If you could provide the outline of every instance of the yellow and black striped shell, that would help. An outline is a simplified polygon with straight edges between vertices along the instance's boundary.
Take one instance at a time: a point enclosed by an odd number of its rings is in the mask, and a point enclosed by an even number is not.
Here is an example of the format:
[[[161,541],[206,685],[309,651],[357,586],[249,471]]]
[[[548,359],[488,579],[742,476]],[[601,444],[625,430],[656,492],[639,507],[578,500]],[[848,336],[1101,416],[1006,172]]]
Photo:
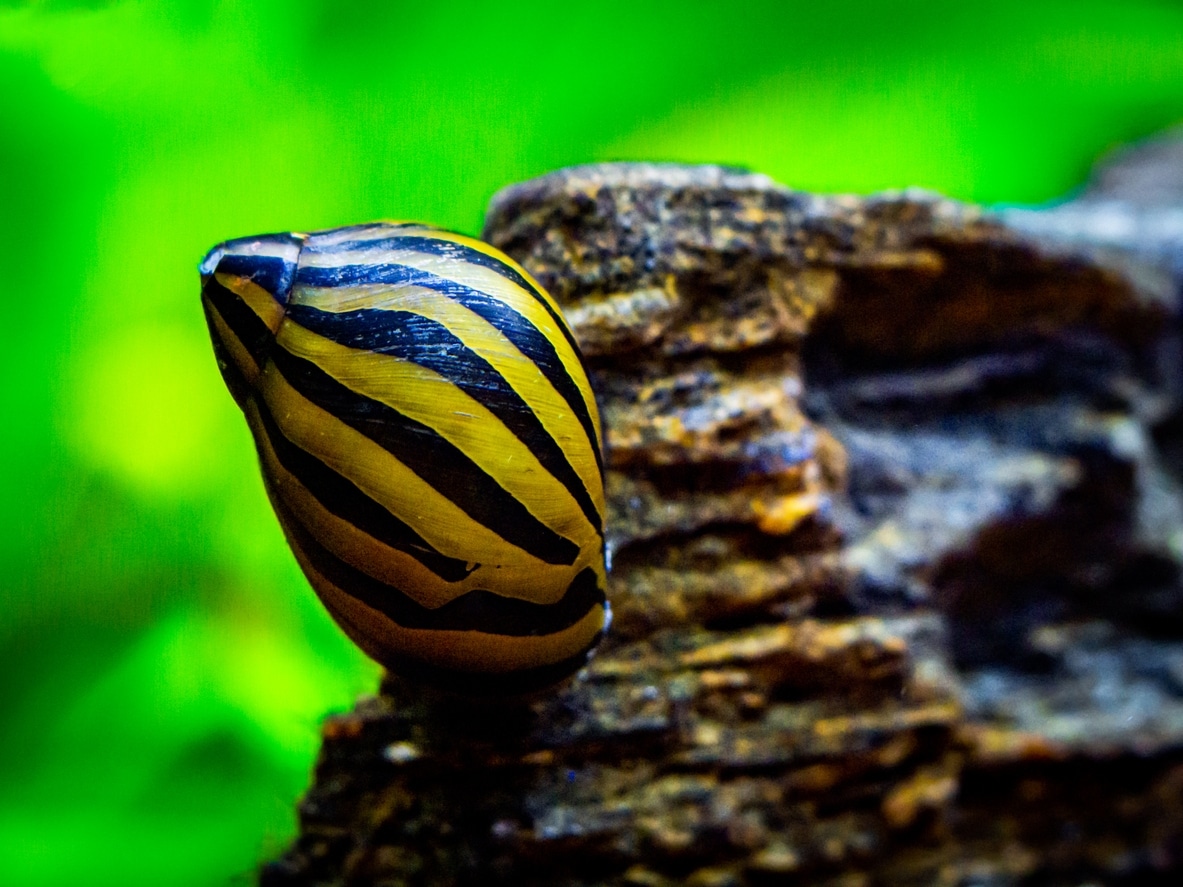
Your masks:
[[[573,336],[556,303],[519,265],[482,241],[419,224],[378,223],[307,234],[280,234],[230,240],[212,250],[201,263],[202,299],[220,369],[253,434],[267,490],[289,543],[312,586],[339,625],[367,654],[394,672],[467,693],[522,693],[557,682],[583,665],[611,620],[605,594],[601,431],[594,397]]]

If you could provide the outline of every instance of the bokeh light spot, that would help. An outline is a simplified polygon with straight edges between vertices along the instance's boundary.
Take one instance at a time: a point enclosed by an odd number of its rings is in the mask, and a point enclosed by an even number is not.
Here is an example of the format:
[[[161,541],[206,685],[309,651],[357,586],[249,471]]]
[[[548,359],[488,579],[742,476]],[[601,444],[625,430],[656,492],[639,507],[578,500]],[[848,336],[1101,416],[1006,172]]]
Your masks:
[[[184,495],[203,489],[219,472],[216,443],[234,417],[216,377],[215,364],[202,329],[146,324],[120,331],[78,355],[70,371],[72,386],[68,414],[61,419],[80,455],[92,465],[145,494]]]

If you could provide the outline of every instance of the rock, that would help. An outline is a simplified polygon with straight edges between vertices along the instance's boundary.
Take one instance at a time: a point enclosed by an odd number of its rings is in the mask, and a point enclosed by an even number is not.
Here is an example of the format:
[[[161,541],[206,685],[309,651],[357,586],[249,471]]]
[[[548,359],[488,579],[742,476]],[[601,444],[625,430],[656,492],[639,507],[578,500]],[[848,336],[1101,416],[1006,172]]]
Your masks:
[[[484,236],[519,260],[563,303],[590,365],[607,433],[612,633],[584,674],[547,695],[509,705],[434,697],[389,676],[378,695],[325,723],[325,743],[294,846],[261,873],[270,884],[988,884],[1112,882],[1183,874],[1183,496],[1180,491],[1180,290],[1168,261],[1102,238],[1054,236],[1021,213],[992,214],[917,191],[863,198],[802,195],[755,174],[714,167],[619,164],[574,168],[506,189],[493,199]]]

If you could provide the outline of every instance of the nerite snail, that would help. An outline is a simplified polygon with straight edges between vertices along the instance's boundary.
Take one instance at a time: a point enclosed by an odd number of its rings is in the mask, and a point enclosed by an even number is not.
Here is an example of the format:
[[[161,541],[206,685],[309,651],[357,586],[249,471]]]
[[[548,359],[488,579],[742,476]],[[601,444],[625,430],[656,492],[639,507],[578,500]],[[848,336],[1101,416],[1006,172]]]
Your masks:
[[[368,655],[394,672],[465,692],[525,692],[557,682],[583,665],[611,621],[605,590],[601,431],[594,397],[572,333],[553,299],[515,262],[479,240],[419,224],[380,223],[305,234],[288,233],[230,240],[213,249],[201,263],[202,299],[220,369],[253,434],[268,495],[304,573],[337,623]]]

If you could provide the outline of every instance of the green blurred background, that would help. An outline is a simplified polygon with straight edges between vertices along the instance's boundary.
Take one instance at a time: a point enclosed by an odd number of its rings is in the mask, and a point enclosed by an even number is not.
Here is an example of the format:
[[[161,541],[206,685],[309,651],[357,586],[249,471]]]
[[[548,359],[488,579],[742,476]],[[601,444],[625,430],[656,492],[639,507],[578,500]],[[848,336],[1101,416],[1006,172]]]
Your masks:
[[[199,309],[196,263],[211,244],[234,235],[332,226],[380,218],[421,219],[475,233],[496,188],[568,164],[615,159],[718,161],[753,167],[801,189],[861,191],[919,185],[978,202],[1034,203],[1053,199],[1078,185],[1096,154],[1183,119],[1183,6],[1176,2],[787,2],[443,3],[275,2],[0,2],[0,249],[4,250],[0,476],[0,884],[245,884],[259,861],[278,852],[294,833],[293,805],[309,778],[322,718],[375,686],[378,671],[345,641],[316,603],[285,547],[262,490],[245,424],[219,380]]]

